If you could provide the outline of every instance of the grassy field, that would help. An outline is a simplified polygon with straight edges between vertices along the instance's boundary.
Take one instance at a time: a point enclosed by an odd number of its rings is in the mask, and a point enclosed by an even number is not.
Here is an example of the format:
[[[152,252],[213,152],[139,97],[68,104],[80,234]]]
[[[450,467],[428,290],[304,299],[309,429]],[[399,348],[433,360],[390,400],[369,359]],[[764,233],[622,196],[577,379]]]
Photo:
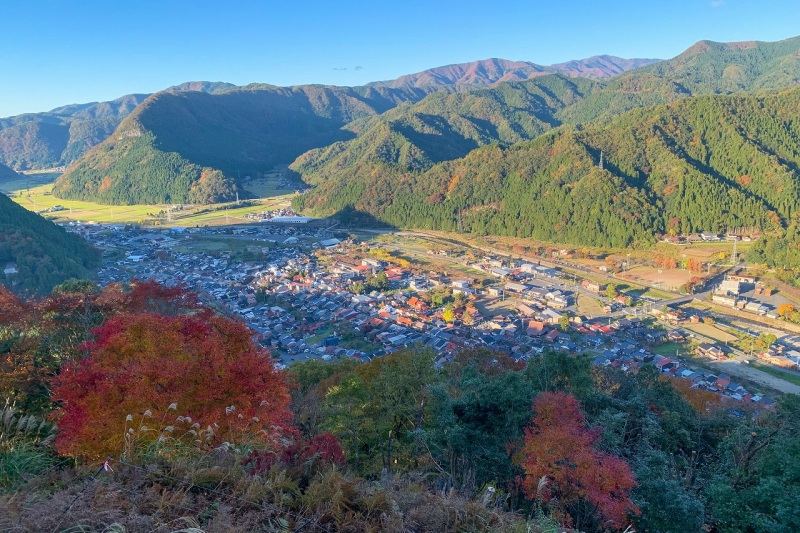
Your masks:
[[[582,293],[579,293],[577,299],[577,309],[580,314],[592,315],[603,314],[603,306],[599,301]]]
[[[37,172],[39,173],[22,174],[22,178],[10,180],[0,181],[0,192],[9,193],[17,191],[25,191],[30,188],[53,183],[60,173]]]
[[[673,342],[669,342],[653,348],[652,352],[663,356],[672,357],[676,356],[676,353],[684,355],[688,354],[688,348],[684,345],[680,343]]]
[[[40,179],[50,181],[36,186],[31,179],[30,188],[28,181],[17,180],[0,184],[0,190],[11,193],[14,201],[29,210],[41,213],[45,216],[57,221],[75,221],[105,223],[128,223],[157,224],[173,226],[185,226],[233,224],[251,222],[244,215],[288,206],[294,193],[262,197],[257,205],[238,207],[235,202],[210,206],[199,206],[171,212],[170,220],[163,214],[172,206],[164,205],[113,206],[78,200],[69,200],[57,198],[51,194],[54,175],[48,175]],[[265,184],[259,191],[269,194],[278,193],[277,182],[273,181],[273,185]],[[62,211],[43,213],[56,206],[64,207]]]
[[[780,370],[773,367],[772,366],[759,363],[751,363],[751,366],[775,377],[800,386],[800,374]]]
[[[696,324],[687,324],[683,327],[687,329],[721,342],[734,342],[739,341],[737,337],[721,330],[714,325],[702,323],[698,323]]]

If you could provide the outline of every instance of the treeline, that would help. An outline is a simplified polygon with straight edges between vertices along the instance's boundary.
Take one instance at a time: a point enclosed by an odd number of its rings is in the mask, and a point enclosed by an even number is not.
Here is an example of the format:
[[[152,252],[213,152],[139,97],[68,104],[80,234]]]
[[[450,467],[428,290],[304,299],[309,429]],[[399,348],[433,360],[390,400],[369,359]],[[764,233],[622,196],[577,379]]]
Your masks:
[[[800,234],[797,222],[795,222],[784,232],[778,234],[765,236],[757,240],[748,251],[746,258],[749,262],[763,265],[775,269],[779,279],[792,285],[800,287]]]
[[[46,294],[56,285],[70,278],[92,278],[100,260],[99,252],[77,235],[72,234],[40,216],[26,210],[15,203],[5,195],[0,194],[0,282],[18,293]],[[9,274],[2,273],[7,267],[11,268]]]
[[[485,349],[462,351],[451,361],[438,361],[433,351],[411,347],[366,363],[350,360],[297,362],[282,373],[242,324],[215,314],[182,289],[137,282],[99,290],[90,283],[70,283],[42,300],[20,300],[0,288],[0,393],[15,400],[17,407],[3,414],[7,426],[24,416],[35,430],[0,434],[0,500],[5,507],[0,526],[43,524],[50,530],[81,524],[100,529],[116,524],[130,531],[149,531],[179,521],[200,529],[251,530],[258,524],[279,524],[285,531],[314,523],[322,531],[539,531],[544,530],[593,531],[796,531],[800,524],[794,505],[800,488],[797,454],[800,447],[800,401],[796,395],[782,396],[774,407],[755,407],[663,377],[647,364],[634,373],[592,366],[589,357],[548,350],[524,363]],[[55,440],[47,423],[42,418],[56,421]]]
[[[408,171],[390,162],[375,159],[342,166],[349,160],[345,146],[335,159],[320,162],[303,157],[292,166],[316,188],[295,200],[297,209],[306,208],[320,214],[332,214],[349,206],[393,225],[533,238],[566,243],[621,247],[651,244],[659,233],[683,234],[701,231],[723,232],[730,228],[748,226],[771,232],[785,226],[799,207],[800,179],[796,170],[800,164],[800,129],[789,117],[800,103],[800,90],[795,90],[764,97],[697,97],[647,109],[634,110],[610,122],[574,128],[563,126],[534,140],[503,147],[491,146],[472,151],[464,158],[435,165],[426,170]]]

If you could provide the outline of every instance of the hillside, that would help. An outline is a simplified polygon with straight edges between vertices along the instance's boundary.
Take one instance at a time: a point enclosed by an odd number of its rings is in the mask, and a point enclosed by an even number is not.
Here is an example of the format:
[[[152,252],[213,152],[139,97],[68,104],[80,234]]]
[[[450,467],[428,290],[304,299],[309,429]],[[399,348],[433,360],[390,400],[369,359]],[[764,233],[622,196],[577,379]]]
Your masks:
[[[53,286],[71,278],[93,278],[93,271],[99,264],[99,253],[82,239],[38,215],[30,212],[21,207],[4,195],[0,193],[0,282],[16,292],[30,292],[36,294],[45,294],[51,290]],[[11,266],[18,272],[5,275],[2,271]]]
[[[558,114],[558,119],[568,123],[582,123],[598,119],[608,120],[628,110],[640,107],[662,104],[684,97],[711,94],[731,94],[743,91],[777,90],[790,88],[800,84],[800,37],[775,42],[716,43],[709,41],[700,41],[675,58],[639,68],[623,74],[609,81],[603,89],[596,91],[584,100]]]
[[[88,104],[64,106],[45,113],[33,113],[0,119],[0,163],[19,169],[42,169],[67,164],[79,158],[90,148],[105,139],[128,114],[145,99],[147,95],[137,94],[124,96],[114,101]]]
[[[348,122],[382,113],[403,102],[419,100],[428,93],[424,89],[352,88],[317,86],[301,86],[288,88],[255,85],[214,95],[201,92],[163,92],[152,96],[124,121],[112,135],[70,168],[56,183],[54,195],[64,198],[77,198],[115,204],[152,203],[208,203],[234,198],[236,190],[235,177],[262,173],[281,163],[288,163],[305,151],[353,136],[352,132],[340,130]]]
[[[575,104],[598,87],[596,83],[589,80],[558,75],[548,75],[522,82],[503,83],[494,88],[449,94],[433,93],[417,103],[400,106],[360,125],[358,135],[355,139],[339,142],[307,153],[298,158],[291,168],[304,176],[371,173],[376,166],[395,166],[399,169],[417,171],[426,169],[436,163],[462,157],[475,148],[492,143],[507,145],[533,138],[561,123],[554,116],[560,110]]]
[[[426,171],[410,171],[378,164],[354,174],[349,169],[339,174],[331,167],[296,166],[316,188],[296,201],[296,206],[320,214],[331,214],[349,206],[401,227],[416,227],[524,237],[576,244],[619,246],[642,245],[653,241],[656,234],[665,232],[724,231],[742,227],[774,229],[786,223],[800,206],[800,125],[790,119],[800,107],[800,88],[767,97],[713,96],[686,99],[658,107],[634,110],[608,123],[576,129],[566,126],[536,139],[507,147],[489,146],[470,152],[466,157],[432,166]],[[599,169],[600,152],[604,152],[604,169]]]
[[[373,83],[374,86],[401,87],[421,87],[447,85],[492,85],[499,82],[528,80],[539,76],[558,73],[566,76],[599,79],[609,78],[632,69],[660,61],[655,59],[626,59],[605,55],[546,66],[526,61],[512,61],[496,58],[432,68],[421,72],[402,76],[394,80]]]
[[[800,84],[800,36],[776,42],[762,42],[756,41],[721,43],[704,40],[696,43],[674,59],[644,67],[640,71],[647,72],[676,81],[692,93],[703,92],[728,93],[764,89],[787,88]]]
[[[105,140],[130,113],[150,95],[146,94],[130,94],[111,101],[61,106],[48,112],[24,114],[0,119],[0,163],[23,170],[38,169],[67,165],[78,159],[92,147]],[[168,91],[199,91],[213,94],[234,88],[233,84],[200,81],[186,83],[171,87]]]
[[[20,178],[20,175],[10,168],[0,163],[0,183],[7,181],[15,180]]]

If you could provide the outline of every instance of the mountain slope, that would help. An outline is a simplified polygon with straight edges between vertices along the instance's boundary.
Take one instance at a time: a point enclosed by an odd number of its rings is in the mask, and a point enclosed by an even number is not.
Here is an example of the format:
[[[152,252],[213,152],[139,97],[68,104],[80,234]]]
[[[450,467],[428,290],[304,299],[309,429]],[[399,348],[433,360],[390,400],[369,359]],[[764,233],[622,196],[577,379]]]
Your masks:
[[[596,91],[584,100],[558,114],[557,119],[567,123],[581,123],[599,119],[610,119],[633,108],[661,104],[690,96],[713,94],[730,94],[743,91],[790,89],[800,83],[800,36],[777,42],[716,43],[709,41],[700,41],[675,58],[639,68],[620,75],[607,83],[604,89]]]
[[[150,94],[130,94],[111,101],[67,105],[42,113],[31,113],[0,119],[0,163],[25,170],[67,165],[79,158],[91,148],[104,140],[113,132],[123,119],[147,98]],[[200,81],[181,84],[167,89],[174,92],[189,91],[199,91],[213,94],[233,89],[235,85],[219,82],[206,82]]]
[[[625,71],[660,61],[653,59],[626,59],[605,55],[579,60],[575,60],[563,63],[547,66],[525,61],[512,61],[494,58],[466,63],[447,65],[400,77],[394,80],[373,83],[372,86],[405,87],[423,87],[441,85],[489,85],[506,81],[521,81],[548,74],[558,73],[573,77],[584,77],[596,79],[610,78]]]
[[[110,135],[123,118],[145,99],[147,95],[126,95],[111,102],[64,106],[45,113],[35,113],[0,119],[0,162],[13,167],[22,169],[47,168],[66,164],[77,159],[91,147],[97,144]]]
[[[639,70],[676,81],[693,93],[704,92],[726,93],[762,89],[788,88],[800,84],[800,36],[776,42],[761,42],[757,41],[722,43],[701,40],[674,59],[645,67]]]
[[[290,162],[305,151],[354,135],[340,129],[347,123],[384,112],[402,102],[422,99],[428,92],[422,89],[350,88],[319,86],[301,86],[288,88],[254,85],[213,95],[200,92],[163,92],[152,96],[131,114],[110,137],[75,164],[57,181],[53,191],[56,196],[122,204],[143,203],[208,203],[234,198],[236,190],[235,177],[267,171],[277,164]]]
[[[579,129],[563,127],[536,139],[506,147],[488,146],[473,151],[463,158],[436,165],[419,173],[386,166],[349,180],[343,175],[310,174],[315,189],[296,200],[296,206],[324,215],[352,207],[394,225],[526,237],[574,244],[632,246],[653,242],[655,234],[668,232],[723,231],[744,227],[775,229],[790,219],[800,206],[800,123],[792,119],[800,105],[800,87],[781,94],[763,97],[711,96],[680,100],[665,106],[635,110],[609,122]],[[601,151],[605,159],[605,169],[598,168]]]
[[[470,150],[492,143],[507,145],[533,138],[561,123],[555,117],[556,112],[575,104],[598,87],[597,83],[585,79],[569,78],[559,75],[549,75],[522,82],[503,83],[494,88],[448,94],[435,92],[416,103],[403,105],[358,125],[358,135],[355,139],[339,142],[304,154],[290,167],[314,184],[319,176],[346,175],[352,177],[360,175],[366,176],[385,166],[414,171],[430,168],[433,164],[465,156]]]
[[[0,163],[0,183],[7,181],[19,179],[21,176],[12,169]]]
[[[5,195],[0,194],[0,282],[16,292],[31,292],[37,294],[46,294],[56,285],[70,278],[90,278],[99,264],[99,253],[84,240],[36,214],[30,212],[15,203]],[[10,266],[18,272],[7,274],[2,272]]]

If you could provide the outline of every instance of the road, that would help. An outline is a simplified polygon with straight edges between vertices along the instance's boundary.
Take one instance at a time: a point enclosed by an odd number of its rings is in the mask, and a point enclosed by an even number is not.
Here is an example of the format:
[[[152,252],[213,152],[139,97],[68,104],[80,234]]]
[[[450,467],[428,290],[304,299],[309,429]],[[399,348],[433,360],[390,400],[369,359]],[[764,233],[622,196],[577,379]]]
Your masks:
[[[703,359],[700,364],[710,369],[720,369],[716,372],[724,372],[734,377],[748,380],[762,386],[784,393],[800,394],[800,386],[794,384],[752,367],[746,363],[750,358],[747,354],[737,349],[728,347],[729,351],[734,354],[733,358],[721,360],[710,359]],[[692,337],[702,343],[719,344],[717,340],[692,331]],[[683,330],[683,328],[666,323],[665,327],[670,330]]]

